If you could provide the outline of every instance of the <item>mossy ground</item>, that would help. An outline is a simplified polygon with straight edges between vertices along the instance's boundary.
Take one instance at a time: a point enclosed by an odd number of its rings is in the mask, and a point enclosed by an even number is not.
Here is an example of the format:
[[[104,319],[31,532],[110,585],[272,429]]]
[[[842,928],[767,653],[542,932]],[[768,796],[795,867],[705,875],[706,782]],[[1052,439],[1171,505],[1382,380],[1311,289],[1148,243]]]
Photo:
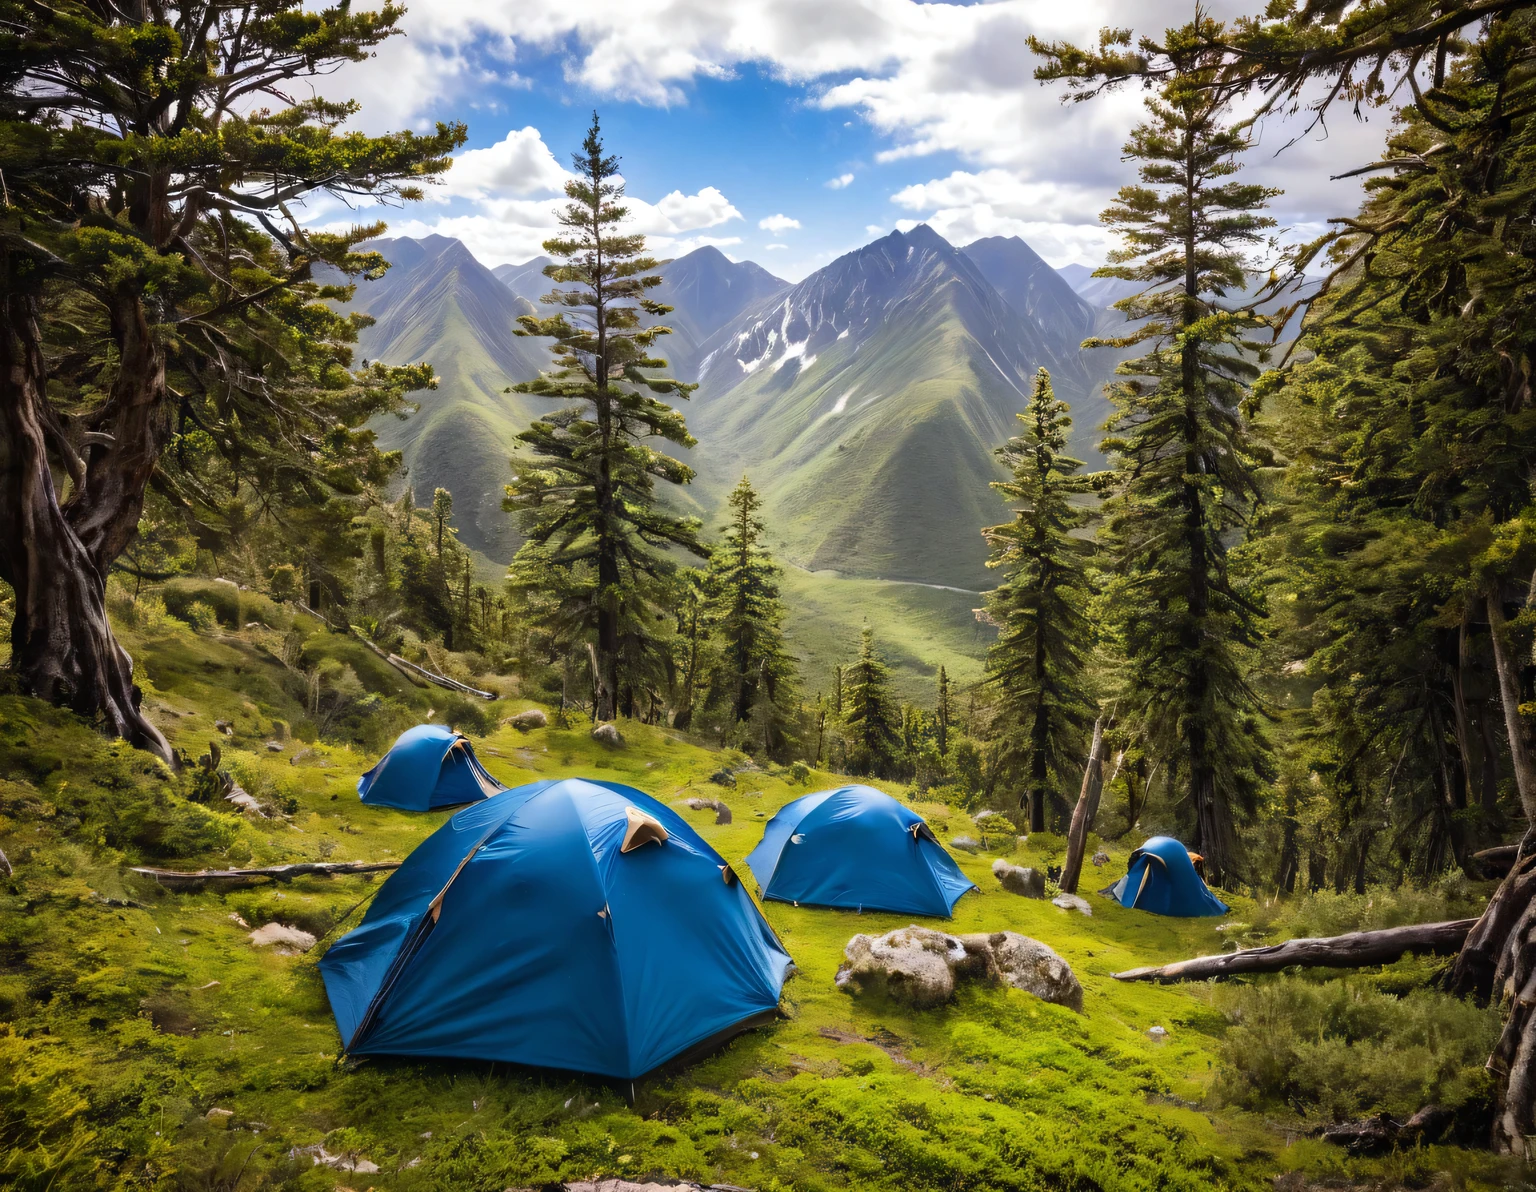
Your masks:
[[[1284,1122],[1207,1105],[1228,1023],[1206,988],[1121,985],[1113,971],[1220,948],[1219,920],[1173,921],[1124,910],[1090,894],[1092,918],[1003,893],[988,871],[993,856],[1040,865],[1060,858],[1060,838],[989,839],[989,850],[956,858],[981,889],[958,903],[953,931],[1013,929],[1047,942],[1070,961],[1087,991],[1082,1016],[1008,989],[966,988],[953,1005],[923,1013],[855,1001],[833,987],[847,938],[906,925],[908,917],[768,905],[763,908],[800,967],[785,989],[786,1019],[738,1038],[702,1063],[640,1082],[634,1106],[601,1082],[482,1063],[337,1062],[338,1038],[312,953],[287,957],[251,946],[247,930],[274,919],[332,938],[355,922],[375,882],[350,878],[174,895],[124,873],[127,865],[401,858],[445,818],[362,807],[354,781],[375,758],[359,749],[286,740],[275,753],[264,742],[305,719],[282,670],[251,633],[197,634],[173,623],[128,639],[146,681],[146,701],[178,747],[195,757],[226,719],[225,759],[246,788],[297,807],[290,820],[252,821],[186,801],[189,782],[62,713],[17,697],[0,697],[0,843],[16,866],[0,893],[0,1183],[28,1189],[90,1188],[487,1190],[603,1175],[684,1177],[761,1189],[1263,1189],[1288,1169],[1358,1183],[1423,1183],[1436,1171],[1463,1188],[1507,1187],[1521,1175],[1479,1153],[1434,1147],[1380,1161],[1348,1160]],[[727,859],[740,863],[778,805],[840,780],[824,773],[792,786],[788,772],[745,771],[733,790],[708,784],[722,757],[665,729],[624,723],[628,749],[609,752],[582,730],[495,731],[475,743],[488,769],[509,786],[540,777],[582,774],[628,782],[675,805],[694,792],[725,799],[735,821],[716,827],[712,812],[683,812]],[[424,712],[432,697],[369,665],[365,651],[357,673],[393,706]],[[376,1163],[378,1172],[335,1171],[294,1150],[313,1145]],[[962,812],[919,803],[943,839],[976,830]],[[1111,844],[1112,862],[1084,883],[1100,887],[1123,871],[1126,847]],[[529,705],[510,699],[493,708],[499,717]],[[1260,910],[1236,898],[1235,919]],[[315,648],[352,650],[338,637]]]

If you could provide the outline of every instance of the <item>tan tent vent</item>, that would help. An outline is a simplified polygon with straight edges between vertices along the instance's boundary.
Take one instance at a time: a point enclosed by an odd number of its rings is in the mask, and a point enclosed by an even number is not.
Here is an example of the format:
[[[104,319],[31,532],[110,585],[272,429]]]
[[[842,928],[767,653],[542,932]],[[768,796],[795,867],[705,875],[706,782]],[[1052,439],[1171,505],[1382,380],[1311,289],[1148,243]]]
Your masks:
[[[926,839],[936,844],[939,843],[931,828],[923,821],[919,820],[911,825],[909,829],[913,836],[915,841],[921,838]]]
[[[733,869],[727,864],[723,864],[719,866],[722,872],[722,877],[724,882],[727,886],[731,886],[739,880]]]
[[[651,841],[663,844],[667,841],[669,834],[659,821],[635,807],[631,806],[626,808],[627,826],[620,853],[628,853]]]

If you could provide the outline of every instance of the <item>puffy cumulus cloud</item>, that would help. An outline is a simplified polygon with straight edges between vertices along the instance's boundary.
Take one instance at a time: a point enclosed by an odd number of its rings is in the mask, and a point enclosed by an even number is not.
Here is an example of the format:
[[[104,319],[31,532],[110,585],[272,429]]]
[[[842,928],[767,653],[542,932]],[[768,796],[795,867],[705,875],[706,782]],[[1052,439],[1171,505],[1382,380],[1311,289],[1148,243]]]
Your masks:
[[[531,56],[554,56],[572,82],[602,94],[662,106],[687,102],[689,85],[701,79],[726,79],[749,64],[808,91],[809,103],[865,121],[887,140],[879,157],[888,162],[951,153],[974,175],[1006,170],[1021,187],[1056,181],[1086,202],[1084,209],[1061,209],[1047,193],[1039,210],[1022,210],[1015,196],[943,200],[935,190],[925,214],[937,227],[995,229],[1049,225],[1062,247],[1102,244],[1087,227],[1114,189],[1132,177],[1120,150],[1129,129],[1142,115],[1143,94],[1135,87],[1083,104],[1061,104],[1064,88],[1036,84],[1025,36],[1092,42],[1103,25],[1154,31],[1189,19],[1188,0],[1085,0],[1069,5],[1009,0],[981,4],[888,0],[760,0],[748,5],[706,0],[660,0],[640,10],[606,0],[521,0],[516,4],[488,4],[481,0],[435,0],[411,8],[402,23],[409,35],[380,46],[379,61],[348,68],[347,82],[373,125],[416,124],[436,100],[476,96],[486,79],[516,80],[515,64]],[[1271,150],[1288,140],[1295,126],[1277,118],[1260,129],[1263,145],[1252,157],[1250,178],[1295,189],[1274,205],[1281,223],[1302,223],[1355,209],[1359,182],[1329,182],[1341,162],[1365,162],[1380,143],[1387,119],[1359,125],[1341,110],[1330,129],[1274,158]],[[1210,14],[1225,19],[1252,10],[1252,0],[1210,0]]]
[[[559,164],[536,128],[529,126],[508,133],[501,141],[487,148],[464,151],[457,156],[442,185],[431,190],[429,196],[440,201],[455,197],[484,200],[513,195],[531,195],[562,191],[571,175]]]
[[[781,234],[785,231],[802,227],[799,220],[787,216],[782,213],[778,213],[759,220],[758,227],[776,234]]]
[[[923,214],[921,218],[902,218],[895,223],[902,232],[924,222],[957,246],[988,236],[1019,236],[1055,266],[1077,261],[1099,263],[1112,242],[1112,237],[1099,223],[1097,214],[1109,197],[1108,191],[1069,183],[1023,181],[1010,171],[998,168],[978,172],[956,171],[943,178],[906,187],[890,197],[896,205]]]
[[[734,219],[743,219],[742,215],[716,187],[705,187],[695,194],[687,195],[675,190],[653,205],[631,195],[625,195],[624,204],[629,210],[630,224],[634,230],[647,234],[668,234],[717,226]]]
[[[827,188],[836,190],[848,187],[854,180],[854,174],[850,173],[845,173],[829,180],[824,184]]]

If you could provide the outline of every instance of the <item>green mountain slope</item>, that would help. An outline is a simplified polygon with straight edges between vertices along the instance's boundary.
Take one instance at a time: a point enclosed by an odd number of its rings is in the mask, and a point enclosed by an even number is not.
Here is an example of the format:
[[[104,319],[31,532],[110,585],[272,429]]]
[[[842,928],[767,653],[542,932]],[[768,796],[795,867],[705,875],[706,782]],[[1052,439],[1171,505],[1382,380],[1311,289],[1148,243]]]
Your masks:
[[[992,451],[1011,434],[1036,367],[1050,366],[1068,400],[1081,400],[1086,377],[1077,348],[1010,307],[968,258],[924,225],[849,254],[721,329],[709,340],[691,424],[708,451],[700,454],[701,481],[716,491],[746,470],[765,492],[771,523],[784,535],[787,558],[806,569],[976,589],[990,585],[980,528],[1005,514],[989,483],[1000,475]]]
[[[467,547],[504,562],[516,551],[518,539],[512,520],[500,507],[513,438],[539,409],[535,399],[503,392],[509,384],[535,376],[548,359],[543,342],[515,337],[516,319],[530,310],[457,240],[435,235],[418,240],[399,238],[374,244],[393,264],[383,280],[360,284],[353,306],[378,320],[361,336],[360,355],[393,363],[426,360],[440,377],[437,391],[419,395],[420,411],[405,420],[381,419],[376,428],[385,447],[403,450],[409,479],[422,502],[440,485],[454,494],[456,524]]]

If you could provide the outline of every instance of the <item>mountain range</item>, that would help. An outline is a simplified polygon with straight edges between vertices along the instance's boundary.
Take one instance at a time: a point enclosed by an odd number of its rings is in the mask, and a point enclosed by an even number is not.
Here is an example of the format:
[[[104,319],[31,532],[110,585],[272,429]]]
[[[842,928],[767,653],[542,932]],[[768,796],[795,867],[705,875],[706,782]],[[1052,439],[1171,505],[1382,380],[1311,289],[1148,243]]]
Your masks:
[[[658,343],[671,375],[699,384],[686,413],[699,445],[688,457],[699,474],[689,498],[697,511],[710,516],[745,471],[763,491],[773,544],[787,562],[804,569],[976,590],[992,585],[979,530],[1009,515],[989,484],[1001,474],[993,451],[1013,433],[1038,367],[1050,369],[1057,392],[1074,408],[1074,453],[1088,460],[1107,407],[1100,391],[1115,362],[1113,352],[1081,350],[1080,342],[1119,314],[1103,310],[1118,294],[1098,280],[1051,268],[1022,239],[991,237],[957,249],[925,224],[875,240],[792,285],[751,262],[734,262],[711,246],[663,263],[655,298],[675,308],[664,320],[674,333]],[[352,307],[375,317],[360,339],[360,356],[392,362],[427,360],[440,376],[438,390],[420,396],[420,413],[378,426],[383,445],[401,449],[420,502],[439,485],[455,494],[455,523],[465,543],[494,561],[506,561],[517,548],[516,528],[500,507],[514,436],[539,410],[541,401],[504,391],[547,366],[546,342],[514,336],[517,317],[542,309],[545,258],[487,269],[459,241],[431,235],[374,242],[393,266],[382,280],[360,284]]]

